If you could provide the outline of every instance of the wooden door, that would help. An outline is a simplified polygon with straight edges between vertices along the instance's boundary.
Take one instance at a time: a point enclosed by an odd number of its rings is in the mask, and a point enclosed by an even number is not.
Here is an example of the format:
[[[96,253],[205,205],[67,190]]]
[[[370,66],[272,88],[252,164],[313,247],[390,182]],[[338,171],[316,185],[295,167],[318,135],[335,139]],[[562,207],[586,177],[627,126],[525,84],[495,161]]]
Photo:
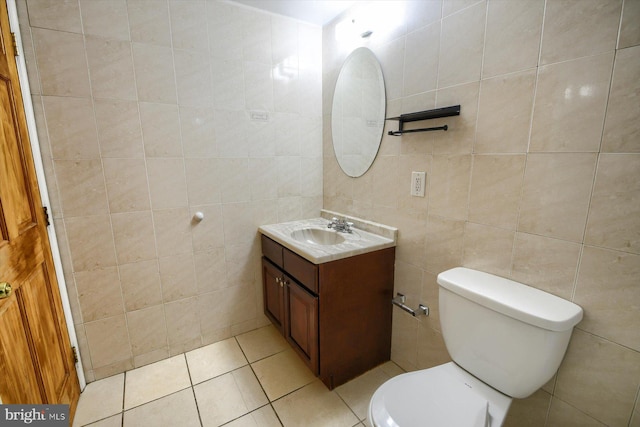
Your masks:
[[[283,275],[282,271],[275,266],[264,257],[262,260],[262,266],[264,312],[281,334],[284,334],[284,322],[285,318],[284,305],[284,283],[282,279]]]
[[[285,276],[286,296],[285,295],[287,317],[288,317],[285,327],[285,337],[307,364],[312,371],[317,375],[318,371],[318,298],[299,285],[292,279]]]
[[[0,283],[9,283],[12,289],[8,296],[0,294],[0,387],[0,398],[4,404],[20,403],[25,404],[69,404],[71,417],[74,413],[80,393],[73,355],[66,327],[47,234],[46,221],[42,207],[27,130],[5,0],[0,0],[0,118]]]

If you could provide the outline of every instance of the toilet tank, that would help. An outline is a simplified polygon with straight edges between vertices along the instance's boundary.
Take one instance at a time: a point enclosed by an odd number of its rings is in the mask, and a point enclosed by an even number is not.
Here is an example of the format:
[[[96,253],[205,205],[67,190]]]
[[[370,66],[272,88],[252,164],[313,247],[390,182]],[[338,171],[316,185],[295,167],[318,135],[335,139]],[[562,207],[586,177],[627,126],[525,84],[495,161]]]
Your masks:
[[[532,394],[554,376],[565,354],[573,328],[582,318],[582,309],[578,305],[545,292],[511,280],[467,268],[457,267],[438,274],[440,322],[445,344],[453,360],[460,366],[487,384],[511,397],[524,398]]]

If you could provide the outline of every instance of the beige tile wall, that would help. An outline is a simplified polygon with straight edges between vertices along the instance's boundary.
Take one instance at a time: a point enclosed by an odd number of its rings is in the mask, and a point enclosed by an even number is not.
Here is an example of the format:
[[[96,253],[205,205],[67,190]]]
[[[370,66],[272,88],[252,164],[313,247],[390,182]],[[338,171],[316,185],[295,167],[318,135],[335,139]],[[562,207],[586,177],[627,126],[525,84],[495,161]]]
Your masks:
[[[530,398],[513,402],[507,426],[639,426],[640,360],[640,101],[640,8],[635,0],[583,0],[473,1],[437,0],[394,2],[394,9],[404,9],[404,19],[386,19],[368,41],[337,42],[334,33],[337,21],[375,10],[382,2],[361,3],[323,29],[324,207],[399,227],[395,290],[405,294],[411,307],[426,302],[431,308],[431,317],[414,319],[398,310],[394,314],[392,359],[407,370],[431,367],[448,360],[439,327],[436,274],[458,264],[505,276],[576,302],[585,309],[584,320],[578,325],[557,376]],[[371,169],[363,177],[352,179],[342,173],[333,154],[329,124],[332,93],[342,61],[355,46],[369,46],[380,60],[386,82],[388,116],[461,103],[462,116],[422,123],[436,126],[447,122],[451,130],[383,138],[379,154]],[[425,199],[409,197],[410,171],[427,171],[427,190]]]
[[[321,28],[224,2],[209,0],[18,0],[21,31],[55,224],[61,246],[64,269],[87,378],[93,380],[168,357],[264,325],[259,264],[260,250],[256,235],[258,225],[317,215],[322,204]],[[251,121],[250,111],[268,112],[269,121]],[[196,210],[206,215],[201,224],[191,221]]]

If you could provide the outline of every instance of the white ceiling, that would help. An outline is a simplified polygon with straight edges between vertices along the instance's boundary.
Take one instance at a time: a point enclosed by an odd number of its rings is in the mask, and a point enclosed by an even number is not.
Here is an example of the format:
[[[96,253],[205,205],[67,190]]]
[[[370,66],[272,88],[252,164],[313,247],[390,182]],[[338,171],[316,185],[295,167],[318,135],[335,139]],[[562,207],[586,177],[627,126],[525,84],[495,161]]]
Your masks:
[[[232,0],[238,3],[277,14],[287,16],[317,25],[322,26],[329,22],[338,15],[353,5],[356,1],[344,0]]]

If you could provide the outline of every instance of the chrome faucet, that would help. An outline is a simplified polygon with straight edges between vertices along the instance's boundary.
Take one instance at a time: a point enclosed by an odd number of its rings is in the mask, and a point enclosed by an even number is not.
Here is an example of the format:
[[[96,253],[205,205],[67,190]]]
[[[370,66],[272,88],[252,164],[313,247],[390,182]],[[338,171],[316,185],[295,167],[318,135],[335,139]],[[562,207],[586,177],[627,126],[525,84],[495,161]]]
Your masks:
[[[339,219],[335,217],[333,217],[331,221],[327,226],[329,228],[333,229],[338,232],[352,233],[352,231],[351,227],[354,225],[353,222],[347,222],[346,219]]]

